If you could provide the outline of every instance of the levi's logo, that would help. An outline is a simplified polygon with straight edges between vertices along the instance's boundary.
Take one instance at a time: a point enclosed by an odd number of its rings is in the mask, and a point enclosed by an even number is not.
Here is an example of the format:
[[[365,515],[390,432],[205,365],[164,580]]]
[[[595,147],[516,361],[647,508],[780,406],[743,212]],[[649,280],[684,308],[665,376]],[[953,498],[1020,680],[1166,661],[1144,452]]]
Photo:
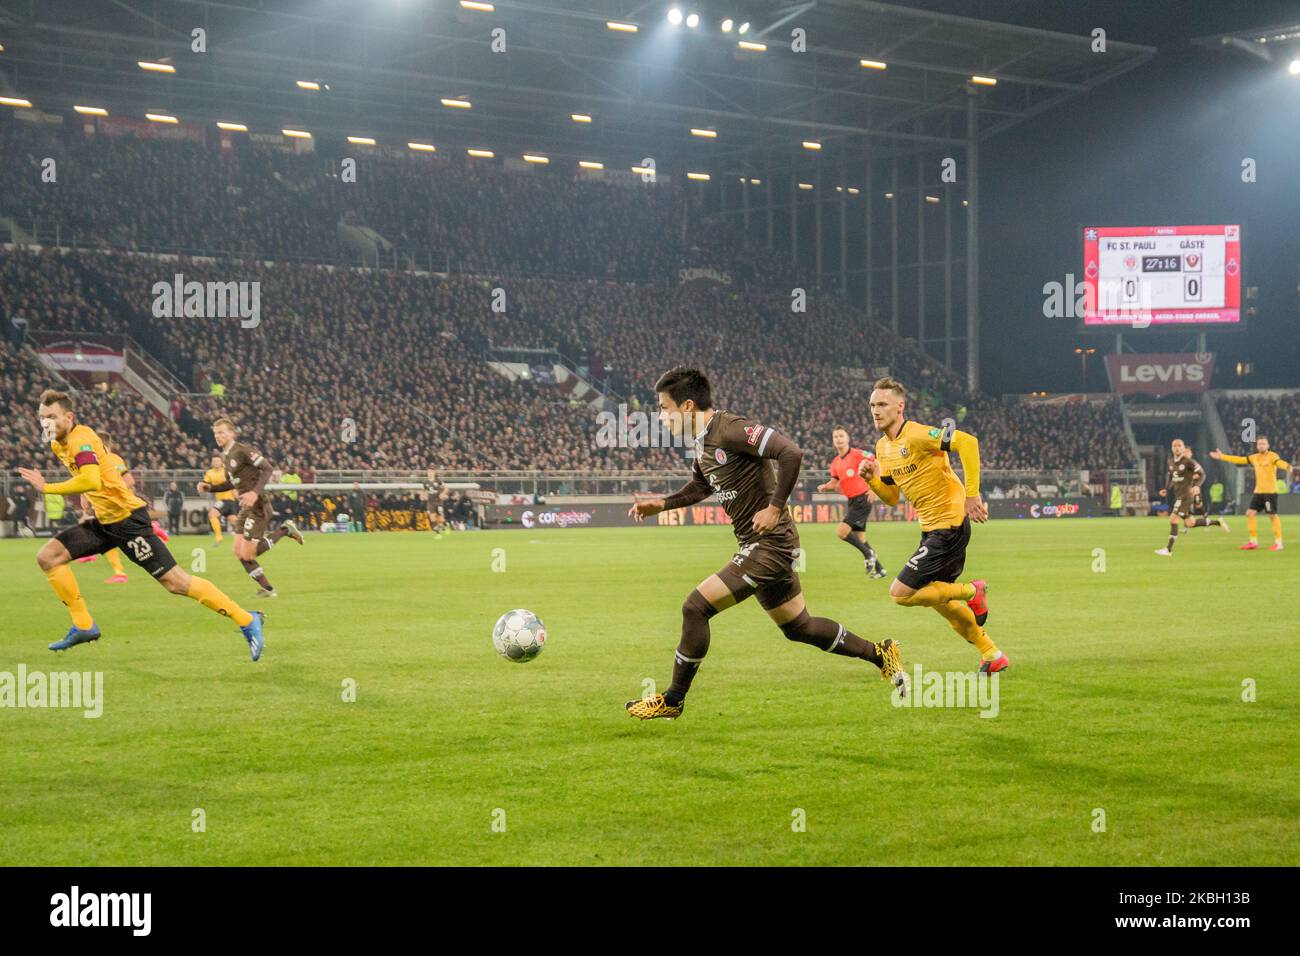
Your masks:
[[[756,446],[764,429],[761,424],[755,424],[744,429],[747,436],[747,443]]]
[[[1121,368],[1121,380],[1125,382],[1202,382],[1205,378],[1205,367],[1197,363],[1186,363],[1164,364],[1145,363],[1133,366],[1125,366]]]

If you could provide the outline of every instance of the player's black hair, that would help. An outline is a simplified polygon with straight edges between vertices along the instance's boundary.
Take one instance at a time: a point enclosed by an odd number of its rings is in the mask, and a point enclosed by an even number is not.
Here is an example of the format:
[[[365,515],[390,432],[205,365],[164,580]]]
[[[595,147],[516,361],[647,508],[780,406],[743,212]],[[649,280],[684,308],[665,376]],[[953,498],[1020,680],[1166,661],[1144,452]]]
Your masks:
[[[705,411],[712,408],[711,386],[706,376],[698,369],[683,367],[677,367],[663,374],[656,383],[655,388],[656,393],[667,392],[672,399],[679,406],[687,400],[693,400],[698,410]]]

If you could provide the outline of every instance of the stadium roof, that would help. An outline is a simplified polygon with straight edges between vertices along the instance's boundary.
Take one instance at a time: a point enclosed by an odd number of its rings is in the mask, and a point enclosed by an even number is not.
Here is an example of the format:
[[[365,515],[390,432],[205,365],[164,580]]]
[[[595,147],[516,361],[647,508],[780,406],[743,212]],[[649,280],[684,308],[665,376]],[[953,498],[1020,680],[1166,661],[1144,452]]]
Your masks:
[[[1196,38],[1192,42],[1203,47],[1242,51],[1268,62],[1272,62],[1274,57],[1293,56],[1300,51],[1300,20],[1268,27],[1251,29]]]
[[[978,86],[978,137],[985,138],[1137,67],[1153,55],[1154,48],[1107,39],[1106,53],[1094,53],[1088,38],[859,0],[681,2],[683,11],[700,13],[699,27],[672,26],[665,17],[671,3],[630,0],[494,0],[492,11],[469,9],[454,0],[266,2],[262,0],[0,0],[0,86],[52,113],[86,103],[129,117],[160,110],[198,123],[232,120],[266,133],[297,126],[321,136],[363,135],[398,144],[414,138],[452,147],[483,146],[504,154],[529,152],[630,164],[643,159],[729,171],[783,164],[808,152],[803,141],[820,142],[823,161],[946,148],[964,143],[971,75],[996,78],[997,86]],[[195,28],[206,30],[206,53],[191,50]],[[170,64],[174,74],[143,70],[140,60]],[[791,50],[795,28],[805,30],[806,51]],[[470,109],[442,105],[443,98],[469,100]],[[610,20],[637,26],[636,33],[608,28]],[[765,51],[740,49],[741,41],[768,45]],[[719,28],[724,16],[736,20],[730,34]],[[711,139],[690,133],[692,127],[717,132]],[[592,116],[589,125],[572,120],[574,112]],[[318,91],[302,89],[297,81],[321,84]]]

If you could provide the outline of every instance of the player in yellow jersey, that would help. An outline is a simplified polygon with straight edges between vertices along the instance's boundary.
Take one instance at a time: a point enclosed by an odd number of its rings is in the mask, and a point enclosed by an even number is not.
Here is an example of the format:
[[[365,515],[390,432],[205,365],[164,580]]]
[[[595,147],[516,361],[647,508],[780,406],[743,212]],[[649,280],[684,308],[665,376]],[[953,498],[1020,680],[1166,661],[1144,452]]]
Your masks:
[[[83,517],[80,523],[59,533],[42,547],[36,558],[56,594],[72,615],[72,626],[62,639],[48,646],[56,651],[99,639],[100,633],[80,593],[69,563],[77,558],[121,547],[135,564],[143,568],[171,593],[187,596],[237,623],[248,643],[253,661],[259,660],[264,648],[262,612],[247,612],[207,580],[189,575],[181,569],[154,530],[144,502],[127,487],[120,473],[105,465],[109,457],[99,436],[90,427],[76,422],[73,400],[66,394],[47,389],[41,396],[38,414],[45,440],[70,473],[70,480],[48,484],[39,470],[27,468],[18,470],[37,492],[62,495],[85,494],[93,513]]]
[[[219,546],[223,541],[222,521],[232,519],[238,514],[239,508],[236,491],[232,489],[214,493],[215,503],[208,511],[208,519],[216,538],[214,547]],[[212,455],[210,468],[204,473],[203,482],[210,486],[227,484],[228,478],[223,458],[220,454]]]
[[[1277,470],[1288,472],[1292,466],[1270,449],[1268,438],[1258,437],[1256,444],[1257,452],[1243,456],[1227,455],[1216,449],[1210,454],[1211,458],[1239,465],[1251,465],[1255,473],[1255,486],[1247,516],[1249,540],[1240,550],[1258,550],[1257,525],[1256,515],[1261,511],[1269,515],[1274,539],[1271,551],[1283,551],[1281,520],[1277,510],[1278,485],[1277,480]]]
[[[921,544],[900,571],[889,592],[898,605],[933,607],[951,627],[981,653],[980,673],[997,673],[1010,665],[982,628],[988,616],[987,583],[981,579],[959,584],[971,531],[971,521],[985,523],[989,513],[979,494],[979,455],[976,437],[951,427],[942,429],[919,424],[906,418],[906,391],[901,384],[889,377],[877,380],[869,402],[875,427],[882,433],[876,447],[876,459],[867,462],[870,488],[888,505],[897,503],[902,492],[917,511],[921,526]],[[965,480],[964,487],[950,465],[948,451],[956,451],[961,459]]]

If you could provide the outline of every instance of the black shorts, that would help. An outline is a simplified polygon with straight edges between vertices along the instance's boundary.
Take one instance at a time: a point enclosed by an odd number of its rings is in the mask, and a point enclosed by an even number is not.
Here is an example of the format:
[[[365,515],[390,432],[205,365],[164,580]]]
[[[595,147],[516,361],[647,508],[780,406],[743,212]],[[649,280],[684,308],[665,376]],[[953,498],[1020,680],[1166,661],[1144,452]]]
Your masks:
[[[237,499],[227,499],[217,502],[217,508],[221,517],[227,517],[236,516],[239,511],[239,505]]]
[[[97,519],[78,524],[59,533],[56,538],[68,551],[73,559],[104,553],[114,548],[120,548],[132,562],[145,570],[154,578],[158,578],[176,566],[176,561],[160,538],[155,533],[146,508],[137,508],[124,520],[104,525]]]
[[[1277,493],[1254,493],[1252,497],[1249,508],[1257,512],[1262,512],[1271,515],[1277,514],[1277,501],[1278,497]]]
[[[871,505],[868,494],[864,494],[848,499],[846,512],[843,521],[853,531],[863,531],[870,515]]]
[[[797,540],[793,546],[762,540],[742,547],[726,566],[717,572],[739,603],[754,593],[763,609],[770,610],[778,607],[801,593],[801,584],[795,568]]]
[[[971,534],[971,523],[968,517],[959,526],[922,532],[920,545],[900,571],[896,578],[903,584],[915,590],[934,582],[955,583],[964,569],[966,550]]]

